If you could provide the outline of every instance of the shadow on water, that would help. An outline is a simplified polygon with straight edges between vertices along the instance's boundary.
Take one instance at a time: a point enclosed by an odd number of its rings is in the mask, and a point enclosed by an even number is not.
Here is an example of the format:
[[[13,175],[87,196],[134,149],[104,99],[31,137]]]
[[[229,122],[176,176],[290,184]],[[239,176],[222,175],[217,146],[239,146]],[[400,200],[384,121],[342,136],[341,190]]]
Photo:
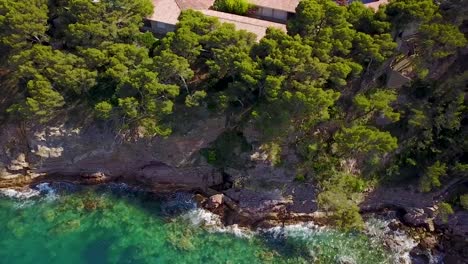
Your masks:
[[[194,210],[197,206],[192,197],[192,193],[180,192],[161,196],[122,184],[110,184],[94,186],[83,186],[60,182],[32,187],[41,192],[44,197],[55,195],[61,198],[54,200],[54,204],[39,204],[41,210],[41,216],[44,220],[42,226],[50,229],[49,234],[57,236],[56,243],[67,241],[71,250],[79,250],[83,263],[106,263],[110,260],[114,263],[158,263],[158,258],[166,261],[168,256],[196,260],[194,263],[218,261],[227,257],[240,260],[246,258],[257,261],[259,257],[273,258],[280,260],[293,259],[303,263],[313,263],[317,256],[332,261],[344,248],[355,248],[345,254],[357,253],[376,260],[374,256],[368,254],[369,248],[362,250],[369,245],[365,241],[357,242],[361,245],[357,247],[349,243],[356,244],[354,238],[333,234],[315,235],[311,238],[290,236],[284,229],[262,231],[252,239],[246,240],[222,233],[210,233],[186,223],[185,220],[179,221],[178,217]],[[245,255],[231,252],[231,248],[244,251]],[[37,227],[36,223],[30,223],[30,228]],[[346,239],[345,243],[336,241],[336,239]]]
[[[309,261],[313,261],[313,256],[309,253],[311,253],[310,248],[308,248],[307,244],[302,241],[298,241],[298,239],[287,237],[285,233],[276,234],[271,232],[262,232],[259,236],[264,242],[265,246],[277,252],[281,255],[287,258],[300,257]]]
[[[157,217],[172,218],[176,217],[196,208],[197,206],[193,199],[193,194],[188,192],[177,192],[163,195],[159,195],[134,187],[119,183],[113,183],[94,186],[86,186],[63,182],[54,182],[49,184],[47,188],[42,187],[40,184],[33,187],[33,189],[39,190],[42,194],[47,194],[52,191],[59,196],[65,196],[75,194],[81,197],[88,197],[91,199],[100,199],[102,195],[108,196],[111,200],[116,199],[125,201],[129,205],[141,209]]]
[[[81,255],[83,259],[86,263],[105,263],[108,261],[110,253],[109,253],[112,242],[110,239],[102,240],[104,239],[100,239],[89,243],[83,251]]]

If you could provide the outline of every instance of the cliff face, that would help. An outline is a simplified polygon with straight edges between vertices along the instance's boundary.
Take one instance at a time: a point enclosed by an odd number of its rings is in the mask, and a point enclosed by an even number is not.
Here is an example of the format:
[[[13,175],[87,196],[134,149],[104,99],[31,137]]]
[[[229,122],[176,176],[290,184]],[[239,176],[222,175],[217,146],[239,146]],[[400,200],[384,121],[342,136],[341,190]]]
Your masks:
[[[27,128],[14,123],[1,126],[0,135],[0,187],[15,185],[19,183],[26,183],[45,175],[58,175],[69,177],[102,180],[110,180],[118,178],[135,181],[156,187],[161,186],[171,186],[179,188],[204,188],[222,183],[221,174],[198,157],[199,149],[204,148],[217,137],[224,129],[224,118],[212,118],[197,122],[191,129],[182,135],[175,134],[165,139],[163,138],[126,140],[109,129],[90,126],[85,128],[61,124],[54,126]]]

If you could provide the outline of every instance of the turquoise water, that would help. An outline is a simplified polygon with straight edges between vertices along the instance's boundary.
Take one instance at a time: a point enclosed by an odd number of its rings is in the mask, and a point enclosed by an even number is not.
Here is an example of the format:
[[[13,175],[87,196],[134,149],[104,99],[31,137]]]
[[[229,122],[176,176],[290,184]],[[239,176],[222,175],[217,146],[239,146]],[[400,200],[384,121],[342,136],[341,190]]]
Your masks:
[[[118,185],[102,187],[86,188],[62,184],[51,189],[49,185],[41,185],[40,195],[34,196],[38,191],[29,194],[30,198],[21,197],[11,198],[0,194],[0,263],[184,263],[364,263],[387,263],[388,255],[381,245],[372,242],[367,236],[356,234],[346,234],[330,230],[313,229],[302,227],[279,228],[260,231],[254,234],[235,232],[235,229],[225,229],[213,226],[216,217],[194,207],[188,194],[177,194],[169,199],[158,199],[149,195]],[[12,197],[19,194],[6,193]]]

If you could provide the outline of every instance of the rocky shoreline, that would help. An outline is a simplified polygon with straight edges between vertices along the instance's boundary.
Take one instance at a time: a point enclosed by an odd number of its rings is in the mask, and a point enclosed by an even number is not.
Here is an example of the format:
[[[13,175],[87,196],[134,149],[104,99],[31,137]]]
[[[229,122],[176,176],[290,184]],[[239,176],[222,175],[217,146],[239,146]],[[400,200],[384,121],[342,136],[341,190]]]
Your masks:
[[[207,148],[225,132],[226,119],[220,116],[202,119],[195,123],[188,122],[170,137],[150,139],[118,135],[111,131],[92,125],[85,128],[77,128],[59,124],[55,126],[26,128],[19,124],[5,124],[0,131],[0,188],[19,188],[44,182],[65,181],[70,183],[91,185],[115,182],[125,183],[155,193],[170,193],[176,191],[191,191],[197,194],[196,198],[200,206],[220,216],[225,225],[236,225],[252,228],[261,228],[312,221],[320,226],[329,224],[326,213],[318,211],[316,200],[317,190],[313,184],[295,181],[294,167],[275,167],[268,163],[268,156],[260,149],[258,132],[248,126],[242,130],[242,138],[253,148],[246,152],[239,151],[232,154],[239,159],[240,165],[234,168],[227,167],[217,168],[209,164],[201,154],[202,150]],[[427,251],[443,252],[457,260],[445,263],[465,263],[468,257],[463,249],[468,246],[468,213],[460,211],[450,217],[447,224],[437,221],[435,204],[444,198],[444,190],[440,193],[422,194],[410,188],[389,188],[381,187],[368,193],[361,207],[361,214],[390,215],[395,221],[394,228],[407,229],[418,242],[420,250],[413,253],[423,259]],[[284,146],[282,153],[285,164],[297,164],[295,153]]]
[[[315,210],[309,213],[295,212],[293,204],[300,201],[288,200],[276,200],[272,197],[256,197],[255,193],[251,193],[247,190],[238,190],[230,189],[219,191],[209,188],[189,188],[179,185],[154,185],[150,187],[141,182],[124,180],[122,178],[111,179],[102,174],[84,175],[77,177],[52,175],[38,177],[28,181],[24,180],[20,184],[8,187],[20,190],[43,183],[64,182],[81,185],[96,185],[112,183],[122,183],[151,193],[158,197],[165,196],[178,191],[191,192],[199,207],[208,210],[219,217],[223,226],[238,226],[247,230],[264,229],[311,222],[319,226],[329,226],[329,222],[326,213]],[[388,207],[390,208],[376,207],[374,211],[368,206],[364,206],[363,213],[364,218],[376,216],[388,220],[390,230],[394,232],[406,232],[416,243],[410,254],[413,263],[466,263],[465,249],[467,244],[466,237],[459,234],[446,225],[442,224],[425,214],[424,210],[413,209],[407,212],[405,208]],[[393,243],[400,243],[387,238],[386,243],[389,248],[398,246]],[[443,262],[434,262],[436,258],[443,258]],[[245,201],[255,197],[255,201]]]

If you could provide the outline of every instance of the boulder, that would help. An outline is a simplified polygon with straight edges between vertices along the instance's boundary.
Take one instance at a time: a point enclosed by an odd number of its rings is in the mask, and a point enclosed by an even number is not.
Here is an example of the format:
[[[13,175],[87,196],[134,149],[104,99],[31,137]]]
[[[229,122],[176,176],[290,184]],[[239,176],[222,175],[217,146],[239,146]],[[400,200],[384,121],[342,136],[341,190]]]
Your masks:
[[[409,208],[408,210],[407,208],[407,213],[403,216],[403,220],[404,220],[406,224],[417,227],[420,226],[428,226],[428,223],[432,221],[432,220],[429,216],[424,210],[425,209],[417,208]]]
[[[156,189],[160,188],[165,189],[172,187],[176,189],[186,189],[184,190],[203,189],[212,186],[218,185],[223,183],[223,177],[219,171],[210,166],[203,166],[181,167],[183,168],[174,167],[158,162],[153,162],[153,163],[145,166],[135,172],[135,177],[137,181]]]
[[[205,205],[207,209],[215,209],[222,205],[223,204],[224,196],[223,194],[217,194],[208,198],[208,200]]]
[[[430,250],[434,248],[438,245],[438,241],[437,241],[436,237],[429,235],[425,237],[420,241],[420,245],[422,248]]]
[[[92,184],[96,184],[103,183],[109,180],[109,178],[105,173],[101,171],[96,171],[98,172],[89,173],[85,173],[81,175],[82,178],[84,183]]]

